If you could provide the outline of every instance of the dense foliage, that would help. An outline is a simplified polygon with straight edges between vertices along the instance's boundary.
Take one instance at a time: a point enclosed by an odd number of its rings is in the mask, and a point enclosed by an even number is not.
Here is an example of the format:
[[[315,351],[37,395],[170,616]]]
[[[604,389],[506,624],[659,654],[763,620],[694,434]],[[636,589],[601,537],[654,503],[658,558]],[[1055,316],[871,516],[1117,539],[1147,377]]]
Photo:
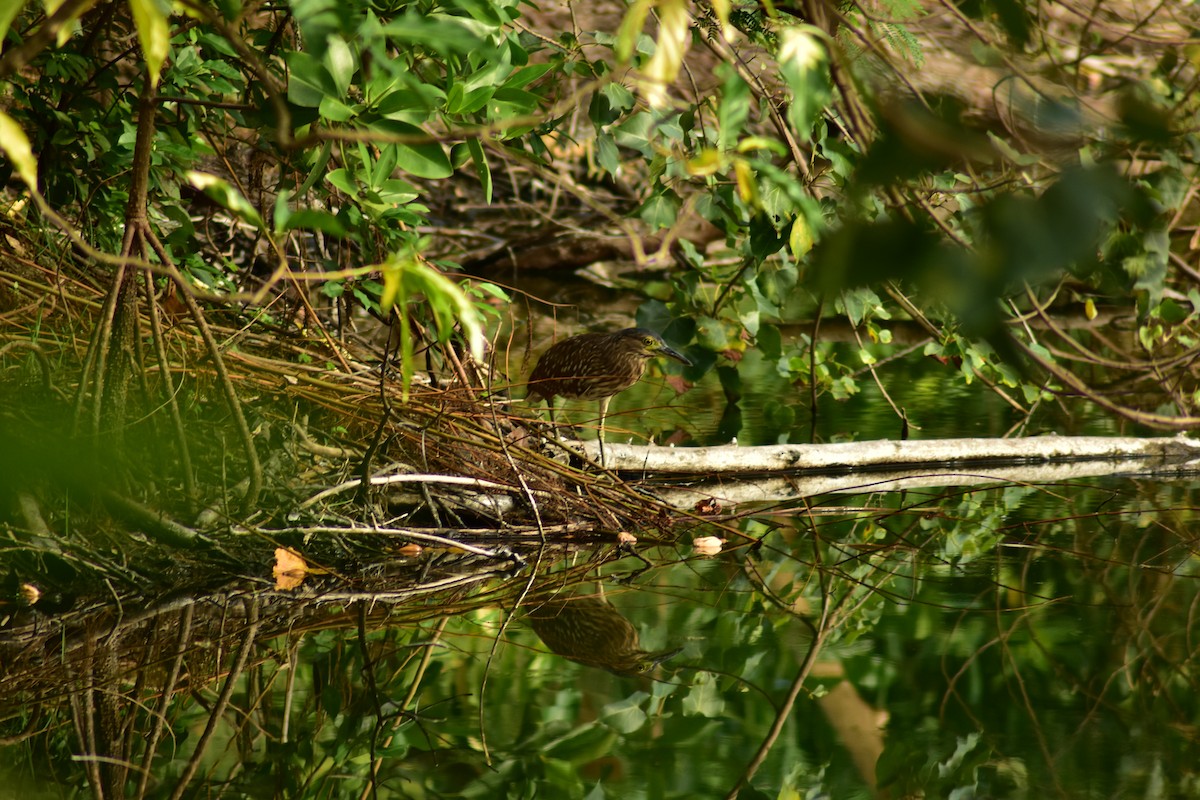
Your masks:
[[[1195,345],[1192,270],[1193,70],[1185,11],[1172,8],[1142,21],[1133,7],[1107,5],[1095,19],[1066,7],[1006,2],[922,7],[914,3],[779,6],[668,0],[589,9],[585,17],[495,0],[381,4],[311,0],[285,5],[136,1],[129,3],[66,2],[47,18],[34,6],[11,8],[0,77],[7,81],[5,148],[22,176],[22,130],[37,158],[37,187],[70,229],[104,252],[120,252],[131,174],[144,169],[151,191],[146,211],[191,288],[215,299],[250,295],[270,318],[298,303],[270,305],[301,275],[316,304],[383,306],[423,295],[430,302],[414,309],[446,337],[456,316],[479,347],[475,313],[501,292],[488,284],[464,281],[465,297],[432,276],[507,253],[519,270],[530,238],[488,216],[487,204],[514,210],[547,237],[573,238],[571,217],[591,218],[631,244],[630,257],[646,270],[675,266],[643,287],[655,296],[640,317],[694,348],[693,380],[715,367],[735,395],[739,354],[754,347],[795,383],[844,397],[890,341],[889,321],[913,320],[931,337],[926,354],[962,365],[963,377],[991,382],[1020,410],[1060,395],[1085,395],[1120,415],[1161,427],[1191,425],[1190,350]],[[207,191],[241,220],[247,254],[198,235],[197,187]],[[1064,311],[1089,320],[1131,316],[1120,337],[1067,331],[1044,315]],[[819,319],[842,314],[860,330],[860,344],[848,355],[821,343]],[[134,162],[140,102],[155,116],[150,163]],[[1120,396],[1093,378],[1096,364],[1122,373]],[[557,205],[559,218],[528,213],[545,201]]]

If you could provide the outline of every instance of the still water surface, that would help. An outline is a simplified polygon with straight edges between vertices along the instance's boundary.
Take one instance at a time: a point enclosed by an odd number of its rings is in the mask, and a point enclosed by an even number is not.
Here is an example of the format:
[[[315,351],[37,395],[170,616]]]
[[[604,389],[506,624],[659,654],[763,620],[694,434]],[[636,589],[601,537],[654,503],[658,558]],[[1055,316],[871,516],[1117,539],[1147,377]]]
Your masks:
[[[637,557],[614,547],[615,530],[556,550],[524,546],[525,566],[443,591],[415,593],[401,604],[361,603],[319,619],[300,618],[261,636],[198,765],[205,797],[719,798],[738,790],[741,798],[1200,798],[1200,641],[1195,480],[1186,477],[1093,480],[1051,485],[1008,484],[810,497],[800,504],[707,510],[669,543],[638,533]],[[820,398],[815,429],[806,394],[751,357],[741,365],[742,397],[733,403],[712,374],[680,397],[655,374],[614,401],[609,435],[695,444],[898,438],[901,420],[868,376],[848,401]],[[952,367],[915,356],[884,367],[892,403],[906,411],[914,438],[1003,436],[1023,419],[985,387],[963,385]],[[169,722],[146,796],[169,796],[204,732],[241,637],[239,597],[218,618],[225,640],[210,628],[192,635],[187,665],[196,687],[160,714]],[[62,735],[11,763],[14,777],[54,797],[86,795],[72,741]],[[1102,417],[1048,406],[1032,418],[1025,432],[1127,433]],[[173,627],[141,657],[122,661],[127,685],[152,686],[166,674],[177,636]],[[466,554],[431,549],[423,557],[433,573]],[[722,553],[702,556],[691,544],[700,535],[725,539]],[[569,415],[588,436],[589,404],[577,404]]]

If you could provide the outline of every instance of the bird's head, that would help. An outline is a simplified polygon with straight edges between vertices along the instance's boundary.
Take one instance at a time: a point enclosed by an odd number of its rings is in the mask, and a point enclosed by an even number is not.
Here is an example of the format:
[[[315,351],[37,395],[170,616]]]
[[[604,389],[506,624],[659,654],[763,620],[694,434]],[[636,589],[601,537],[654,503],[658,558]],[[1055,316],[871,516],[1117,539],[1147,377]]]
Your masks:
[[[690,367],[693,363],[679,352],[667,345],[660,335],[646,328],[629,328],[618,332],[614,335],[621,347],[625,348],[628,353],[640,358],[652,358],[661,356],[670,358]]]

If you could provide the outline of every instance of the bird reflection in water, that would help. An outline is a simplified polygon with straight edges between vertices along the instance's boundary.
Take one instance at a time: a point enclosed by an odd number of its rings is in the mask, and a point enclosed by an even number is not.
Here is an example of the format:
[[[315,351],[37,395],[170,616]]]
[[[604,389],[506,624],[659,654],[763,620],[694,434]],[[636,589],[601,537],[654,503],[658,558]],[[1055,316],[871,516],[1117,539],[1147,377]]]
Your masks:
[[[612,605],[593,595],[549,599],[529,609],[527,616],[532,628],[546,646],[554,653],[584,665],[601,668],[619,675],[638,675],[647,673],[663,661],[679,653],[682,647],[653,653],[640,649],[638,631]]]

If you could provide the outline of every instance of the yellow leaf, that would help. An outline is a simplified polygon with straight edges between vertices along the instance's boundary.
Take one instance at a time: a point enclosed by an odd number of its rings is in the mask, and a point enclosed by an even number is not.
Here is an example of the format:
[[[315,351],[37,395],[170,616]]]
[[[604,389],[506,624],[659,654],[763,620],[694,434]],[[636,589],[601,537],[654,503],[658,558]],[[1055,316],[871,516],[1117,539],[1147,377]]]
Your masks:
[[[731,9],[731,4],[730,0],[711,0],[711,6],[721,26],[722,36],[726,42],[732,42],[735,34],[735,29],[729,24],[729,17]]]
[[[779,42],[778,61],[782,64],[794,63],[796,67],[804,71],[810,71],[818,68],[826,58],[826,51],[819,41],[822,32],[817,28],[807,25],[785,27],[779,34]]]
[[[402,288],[404,270],[414,265],[413,260],[400,257],[392,257],[381,265],[381,275],[383,282],[383,287],[380,297],[380,308],[384,316],[388,314],[399,296]]]
[[[35,584],[31,583],[21,583],[19,589],[19,594],[26,604],[32,606],[37,604],[43,594],[39,587]]]
[[[694,176],[708,176],[714,174],[722,168],[722,160],[719,152],[713,148],[705,148],[694,158],[687,162],[688,173]]]
[[[758,196],[755,174],[749,163],[741,159],[737,159],[734,163],[737,188],[740,198],[748,204],[756,204]]]
[[[660,0],[658,4],[659,33],[654,54],[644,68],[643,73],[648,82],[644,92],[647,102],[653,107],[660,107],[665,104],[667,86],[674,81],[680,69],[691,39],[690,20],[686,0]]]
[[[814,242],[813,233],[805,217],[801,215],[794,219],[789,238],[789,248],[793,257],[799,260],[812,249]]]

